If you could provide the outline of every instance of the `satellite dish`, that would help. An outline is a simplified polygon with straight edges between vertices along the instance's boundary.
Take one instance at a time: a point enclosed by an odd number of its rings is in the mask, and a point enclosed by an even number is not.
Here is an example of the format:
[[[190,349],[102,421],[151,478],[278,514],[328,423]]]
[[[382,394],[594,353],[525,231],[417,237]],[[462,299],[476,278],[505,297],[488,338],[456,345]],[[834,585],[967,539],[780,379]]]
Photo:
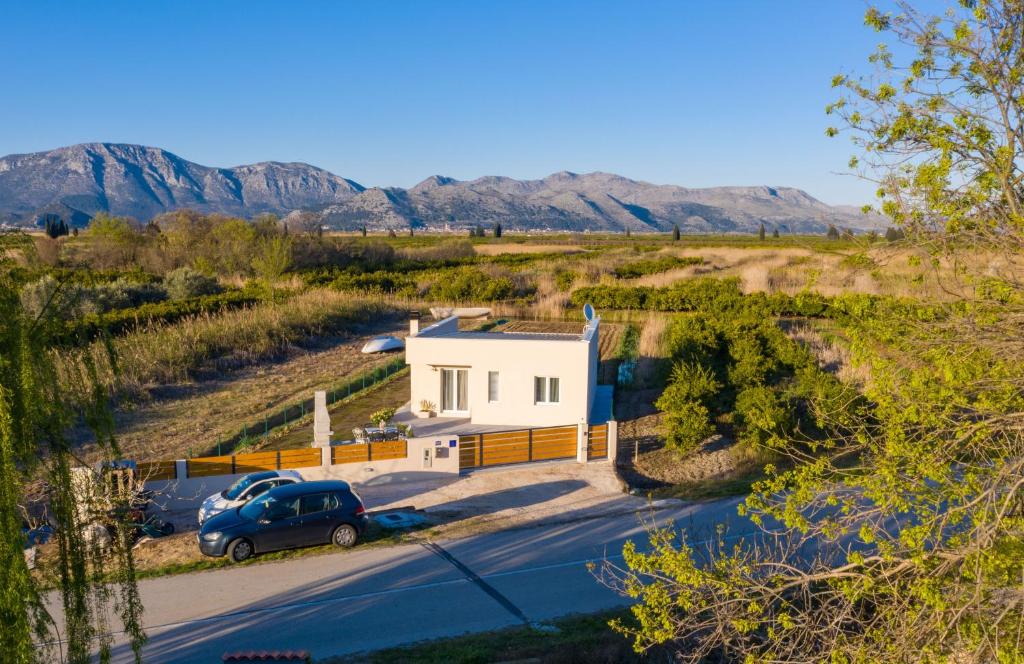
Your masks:
[[[595,314],[593,306],[589,303],[586,303],[583,309],[585,318],[588,322],[593,321]]]

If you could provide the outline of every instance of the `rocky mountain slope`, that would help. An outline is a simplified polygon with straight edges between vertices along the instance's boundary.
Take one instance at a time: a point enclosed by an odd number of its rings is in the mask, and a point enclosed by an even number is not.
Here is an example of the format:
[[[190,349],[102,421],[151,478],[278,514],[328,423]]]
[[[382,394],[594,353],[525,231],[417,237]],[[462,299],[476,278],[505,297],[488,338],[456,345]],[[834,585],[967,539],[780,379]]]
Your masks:
[[[343,201],[364,189],[358,184],[306,164],[267,162],[231,168],[211,168],[190,162],[162,149],[133,145],[96,143],[76,145],[44,152],[0,157],[0,219],[34,221],[41,213],[54,212],[79,222],[100,212],[129,216],[144,220],[168,210],[184,208],[249,217],[262,212],[280,212]]]
[[[577,174],[563,171],[535,181],[491,176],[465,181],[435,175],[411,188],[368,188],[308,164],[268,162],[230,168],[214,168],[198,165],[161,149],[134,145],[97,143],[77,145],[45,152],[0,158],[0,221],[31,225],[47,213],[55,213],[79,227],[100,211],[144,220],[168,210],[183,208],[250,217],[263,212],[286,214],[297,209],[316,212],[327,226],[340,229],[429,227],[458,229],[478,224],[489,226],[499,222],[507,229],[625,231],[668,231],[677,223],[683,232],[755,232],[760,225],[789,232],[821,232],[830,224],[860,229],[879,228],[879,218],[866,217],[850,208],[829,206],[798,189],[783,187],[720,187],[697,189],[646,183],[607,173]]]

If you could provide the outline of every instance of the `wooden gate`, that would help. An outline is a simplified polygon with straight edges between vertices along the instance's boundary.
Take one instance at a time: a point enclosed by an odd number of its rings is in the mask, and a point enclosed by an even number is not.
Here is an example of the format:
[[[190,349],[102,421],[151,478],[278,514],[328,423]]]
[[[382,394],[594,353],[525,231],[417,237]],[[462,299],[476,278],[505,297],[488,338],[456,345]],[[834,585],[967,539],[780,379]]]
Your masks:
[[[577,426],[562,426],[489,433],[463,435],[459,437],[460,461],[460,468],[470,468],[576,457],[577,433]]]
[[[606,458],[608,454],[608,424],[593,425],[589,428],[588,437],[587,456],[588,460],[593,459]]]

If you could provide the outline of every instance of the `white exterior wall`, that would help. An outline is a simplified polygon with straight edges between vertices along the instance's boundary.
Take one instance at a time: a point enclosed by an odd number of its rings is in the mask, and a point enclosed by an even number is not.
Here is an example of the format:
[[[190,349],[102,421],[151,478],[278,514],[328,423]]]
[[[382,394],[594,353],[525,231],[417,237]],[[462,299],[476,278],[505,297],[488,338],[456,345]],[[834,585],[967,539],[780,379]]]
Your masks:
[[[596,324],[591,333],[580,339],[565,338],[539,339],[499,334],[461,336],[453,333],[458,320],[449,319],[406,339],[406,360],[411,368],[411,408],[418,411],[420,401],[426,399],[441,408],[441,368],[464,368],[468,370],[468,418],[477,424],[537,427],[576,424],[587,420],[594,397],[597,373],[598,330]],[[534,380],[536,376],[559,378],[560,401],[556,404],[534,404]],[[499,400],[493,403],[488,401],[488,374],[491,370],[499,372]]]

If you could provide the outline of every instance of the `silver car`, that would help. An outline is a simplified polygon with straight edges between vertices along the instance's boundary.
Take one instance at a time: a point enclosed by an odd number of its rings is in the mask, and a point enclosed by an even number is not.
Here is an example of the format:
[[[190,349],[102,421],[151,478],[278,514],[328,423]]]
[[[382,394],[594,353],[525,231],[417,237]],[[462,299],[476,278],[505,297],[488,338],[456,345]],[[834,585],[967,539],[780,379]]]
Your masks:
[[[302,482],[303,478],[298,472],[291,470],[280,470],[278,471],[266,471],[247,474],[238,479],[227,489],[206,498],[199,509],[197,522],[201,525],[212,516],[229,509],[242,506],[254,498],[275,487]]]

